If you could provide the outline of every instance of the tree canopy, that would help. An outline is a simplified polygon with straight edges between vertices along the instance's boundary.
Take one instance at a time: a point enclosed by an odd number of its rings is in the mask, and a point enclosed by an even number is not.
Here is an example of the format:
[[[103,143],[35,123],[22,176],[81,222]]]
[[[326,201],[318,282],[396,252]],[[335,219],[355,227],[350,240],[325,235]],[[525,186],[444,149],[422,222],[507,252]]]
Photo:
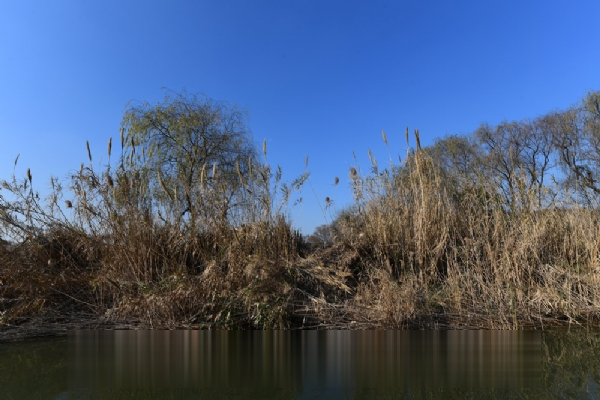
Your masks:
[[[184,92],[171,97],[167,95],[162,103],[133,105],[124,113],[121,131],[121,143],[124,149],[123,163],[130,167],[140,167],[147,177],[154,199],[168,200],[174,215],[184,216],[189,213],[188,221],[196,221],[206,215],[215,215],[215,209],[208,210],[210,204],[202,203],[202,194],[206,191],[219,192],[218,212],[223,218],[227,217],[237,202],[241,201],[240,191],[244,177],[256,162],[257,154],[247,122],[247,115],[239,108],[204,97],[190,96]]]

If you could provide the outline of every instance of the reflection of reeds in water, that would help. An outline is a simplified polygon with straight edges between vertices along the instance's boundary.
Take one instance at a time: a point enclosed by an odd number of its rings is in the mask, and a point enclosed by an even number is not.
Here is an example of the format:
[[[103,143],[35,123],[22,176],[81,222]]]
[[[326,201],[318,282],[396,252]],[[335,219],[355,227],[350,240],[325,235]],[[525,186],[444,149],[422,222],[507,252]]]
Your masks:
[[[441,367],[454,361],[467,366],[468,360],[444,358],[443,354],[460,346],[468,353],[477,354],[468,346],[476,347],[477,339],[460,340],[461,332],[456,332],[457,346],[449,338],[443,347],[443,332],[345,331],[153,331],[71,331],[66,339],[4,343],[0,363],[0,393],[17,398],[28,398],[33,391],[41,398],[52,398],[66,386],[80,396],[97,397],[124,397],[129,399],[180,398],[184,386],[186,394],[193,397],[234,396],[255,399],[297,398],[303,395],[338,397],[353,395],[357,398],[449,398],[454,399],[473,398],[482,399],[513,398],[541,399],[564,398],[595,398],[600,377],[600,337],[598,330],[572,329],[537,331],[542,343],[531,343],[533,352],[522,354],[519,365],[492,378],[498,380],[502,374],[515,376],[528,362],[535,363],[541,373],[535,384],[512,388],[507,383],[491,388],[477,388],[488,367],[475,371],[483,373],[466,384],[443,379],[446,373],[455,373],[458,379],[464,379],[468,372],[456,365],[451,369]],[[428,361],[436,364],[412,382],[410,387],[403,383],[416,376],[419,368],[428,366],[414,358],[421,352],[430,355]],[[418,344],[416,335],[433,337]],[[495,333],[518,336],[526,332],[505,332]],[[481,332],[465,332],[475,337],[480,336]],[[528,347],[526,342],[521,340],[516,346]],[[508,346],[498,346],[497,350],[510,350]],[[484,365],[488,359],[473,360]]]
[[[446,333],[438,331],[338,331],[306,331],[298,333],[282,331],[119,331],[99,333],[80,331],[69,335],[70,353],[78,356],[70,360],[71,365],[87,364],[88,368],[70,370],[72,383],[87,387],[119,387],[124,388],[157,387],[182,387],[211,389],[236,388],[251,389],[281,387],[298,390],[327,389],[363,390],[368,389],[388,390],[418,388],[455,389],[524,388],[542,390],[542,374],[541,333],[533,331],[451,331]]]

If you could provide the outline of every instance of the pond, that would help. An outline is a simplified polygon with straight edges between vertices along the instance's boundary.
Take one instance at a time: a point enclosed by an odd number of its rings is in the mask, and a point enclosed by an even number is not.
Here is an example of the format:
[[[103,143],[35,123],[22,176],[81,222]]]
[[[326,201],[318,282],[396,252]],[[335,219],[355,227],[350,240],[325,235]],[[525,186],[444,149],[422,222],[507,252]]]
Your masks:
[[[0,343],[0,398],[5,399],[267,399],[361,399],[402,398],[411,399],[462,398],[571,398],[600,399],[600,331],[555,329],[543,331],[76,331],[62,338]]]

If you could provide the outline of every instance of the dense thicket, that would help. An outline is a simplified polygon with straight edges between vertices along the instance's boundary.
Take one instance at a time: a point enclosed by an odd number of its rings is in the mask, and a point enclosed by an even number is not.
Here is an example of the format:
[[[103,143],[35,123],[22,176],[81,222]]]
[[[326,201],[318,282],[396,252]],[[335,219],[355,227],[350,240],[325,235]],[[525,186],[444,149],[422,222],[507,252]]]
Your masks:
[[[348,171],[355,202],[341,212],[330,226],[321,226],[307,241],[293,229],[287,217],[289,201],[306,180],[307,173],[289,183],[282,182],[280,168],[273,170],[266,161],[267,149],[263,142],[262,155],[254,148],[244,115],[236,107],[182,94],[158,104],[131,106],[124,116],[120,138],[122,150],[117,166],[94,167],[88,144],[89,163],[72,176],[66,192],[58,179],[51,178],[53,190],[45,201],[35,192],[31,173],[0,182],[0,324],[4,329],[39,322],[61,322],[63,326],[81,326],[85,321],[155,328],[196,327],[263,328],[324,327],[512,327],[550,324],[559,321],[594,321],[600,314],[600,217],[597,200],[600,193],[600,92],[590,92],[579,104],[530,120],[482,125],[470,135],[455,135],[437,140],[433,146],[421,148],[419,134],[415,131],[416,144],[400,164],[381,170],[373,157],[367,175],[357,165]],[[109,139],[107,156],[112,157],[112,143]]]

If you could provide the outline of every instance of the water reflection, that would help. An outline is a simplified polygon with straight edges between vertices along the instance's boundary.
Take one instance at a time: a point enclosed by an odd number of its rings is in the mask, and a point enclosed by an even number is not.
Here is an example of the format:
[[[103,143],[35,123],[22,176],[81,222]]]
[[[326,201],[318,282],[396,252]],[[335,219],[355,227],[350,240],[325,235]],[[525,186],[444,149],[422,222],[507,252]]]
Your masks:
[[[491,333],[509,335],[513,332],[225,332],[154,332],[154,340],[149,332],[78,332],[63,338],[0,344],[0,399],[272,399],[458,399],[551,398],[600,399],[600,330],[552,330],[540,333],[532,338],[496,336]],[[541,387],[519,388],[519,384],[529,385],[527,376],[535,375],[528,363],[539,365]],[[476,338],[489,336],[489,346]],[[489,388],[494,378],[500,386]],[[520,367],[523,374],[514,374]]]
[[[69,336],[69,384],[74,387],[158,388],[287,388],[292,390],[338,388],[358,389],[415,388],[535,388],[541,385],[541,332],[531,331],[306,331],[300,332],[278,331],[130,331],[106,332],[80,331]]]

